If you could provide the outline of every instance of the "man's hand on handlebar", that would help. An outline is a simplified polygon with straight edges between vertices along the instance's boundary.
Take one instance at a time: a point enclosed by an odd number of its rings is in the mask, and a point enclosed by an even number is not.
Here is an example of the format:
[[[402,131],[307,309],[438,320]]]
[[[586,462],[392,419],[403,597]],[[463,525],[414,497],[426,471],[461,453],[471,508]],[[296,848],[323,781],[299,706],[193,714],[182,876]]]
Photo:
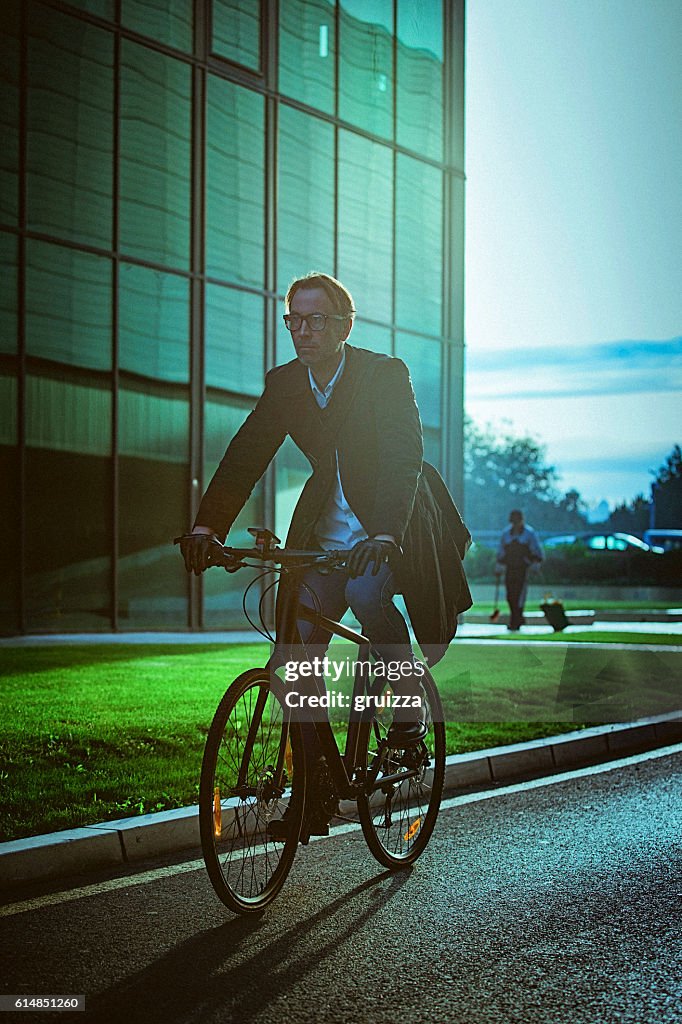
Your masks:
[[[216,535],[212,533],[197,533],[185,534],[174,542],[179,543],[187,572],[198,576],[212,565],[221,565],[228,573],[236,572],[241,566],[241,561],[226,554],[222,544]]]
[[[390,559],[392,555],[400,553],[400,549],[394,541],[376,538],[368,538],[355,544],[350,553],[346,563],[349,576],[353,579],[363,575],[369,566],[373,564],[372,573],[373,577],[377,575],[382,564]]]

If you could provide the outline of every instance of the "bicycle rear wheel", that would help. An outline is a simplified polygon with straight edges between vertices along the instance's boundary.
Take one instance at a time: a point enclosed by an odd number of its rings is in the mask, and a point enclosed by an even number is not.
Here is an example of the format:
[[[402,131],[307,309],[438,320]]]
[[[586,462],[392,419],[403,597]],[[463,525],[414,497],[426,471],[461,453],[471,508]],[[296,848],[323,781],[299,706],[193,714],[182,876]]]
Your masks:
[[[441,701],[433,678],[427,670],[421,681],[424,692],[424,707],[428,731],[423,740],[413,746],[402,749],[389,747],[386,740],[392,720],[392,711],[377,709],[371,721],[362,722],[359,743],[361,766],[369,777],[377,774],[373,792],[358,797],[358,811],[365,839],[374,857],[384,866],[393,868],[412,863],[421,855],[429,841],[436,823],[443,789],[445,764],[445,730]]]
[[[274,898],[286,880],[296,852],[302,822],[305,790],[304,755],[299,725],[292,723],[279,680],[265,669],[252,669],[239,676],[228,689],[220,703],[209,730],[203,758],[200,785],[200,831],[203,854],[209,876],[216,893],[223,903],[237,913],[261,912]],[[288,834],[285,842],[276,842],[267,834],[270,820],[280,817],[287,810]]]

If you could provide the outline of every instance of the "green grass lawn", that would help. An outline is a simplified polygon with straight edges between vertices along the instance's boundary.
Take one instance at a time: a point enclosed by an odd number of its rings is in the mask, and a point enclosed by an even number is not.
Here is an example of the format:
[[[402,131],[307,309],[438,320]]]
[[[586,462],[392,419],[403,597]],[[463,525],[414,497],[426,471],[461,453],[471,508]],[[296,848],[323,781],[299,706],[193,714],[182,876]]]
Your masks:
[[[655,633],[600,630],[587,630],[578,632],[572,629],[567,632],[550,632],[546,634],[536,634],[512,633],[508,631],[489,637],[489,639],[501,639],[525,642],[547,641],[563,643],[584,642],[622,644],[631,644],[665,646],[682,646],[682,634],[664,633]]]
[[[141,645],[137,644],[4,648],[0,654],[4,723],[0,730],[0,779],[3,797],[0,812],[0,838],[8,839],[196,803],[203,743],[215,708],[228,683],[246,667],[265,662],[266,645]],[[462,752],[548,735],[601,721],[617,721],[673,709],[680,704],[673,681],[681,659],[678,652],[612,651],[552,644],[454,645],[434,672],[443,696],[449,752]],[[355,648],[345,647],[345,656],[354,657]]]
[[[609,611],[615,612],[622,611],[664,611],[674,608],[679,608],[682,604],[681,600],[621,600],[599,599],[594,600],[589,597],[561,599],[564,607],[567,612],[582,610]],[[476,601],[471,610],[471,614],[482,614],[491,613],[496,606],[493,600],[487,601]],[[539,600],[528,600],[526,604],[526,611],[540,611],[540,604]],[[506,613],[508,609],[504,596],[504,587],[502,585],[497,605]]]

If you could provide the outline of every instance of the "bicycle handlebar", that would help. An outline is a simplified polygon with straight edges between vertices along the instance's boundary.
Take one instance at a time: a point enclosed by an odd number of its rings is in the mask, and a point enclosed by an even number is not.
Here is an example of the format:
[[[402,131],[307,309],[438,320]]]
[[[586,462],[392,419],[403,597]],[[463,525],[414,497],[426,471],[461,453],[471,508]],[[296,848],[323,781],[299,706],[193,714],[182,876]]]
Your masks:
[[[258,547],[246,548],[236,548],[228,546],[223,546],[222,551],[225,557],[225,562],[233,562],[236,558],[243,565],[248,564],[240,561],[244,558],[256,558],[262,562],[270,561],[285,567],[294,563],[321,565],[332,568],[344,564],[349,554],[349,550],[340,549],[328,550],[313,549],[269,548],[264,550]],[[221,561],[212,561],[212,564],[220,565]]]
[[[271,562],[281,565],[285,569],[289,567],[304,567],[316,565],[332,569],[345,563],[351,551],[344,549],[325,550],[321,549],[297,549],[278,547],[279,539],[268,530],[260,528],[250,528],[249,532],[256,538],[254,547],[242,548],[222,545],[214,536],[211,544],[207,567],[220,566],[231,572],[250,565],[242,559],[255,557],[260,563]],[[175,538],[174,544],[178,544],[191,534]]]

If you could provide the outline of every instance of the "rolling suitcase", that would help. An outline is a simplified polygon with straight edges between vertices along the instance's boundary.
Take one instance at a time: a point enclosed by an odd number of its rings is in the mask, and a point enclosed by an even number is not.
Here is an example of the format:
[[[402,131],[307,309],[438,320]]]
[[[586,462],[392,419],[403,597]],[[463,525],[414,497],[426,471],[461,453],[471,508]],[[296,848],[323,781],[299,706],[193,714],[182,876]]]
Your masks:
[[[540,606],[541,611],[543,612],[548,622],[552,627],[555,632],[561,631],[569,624],[563,604],[560,600],[554,599],[550,600],[546,599]]]

